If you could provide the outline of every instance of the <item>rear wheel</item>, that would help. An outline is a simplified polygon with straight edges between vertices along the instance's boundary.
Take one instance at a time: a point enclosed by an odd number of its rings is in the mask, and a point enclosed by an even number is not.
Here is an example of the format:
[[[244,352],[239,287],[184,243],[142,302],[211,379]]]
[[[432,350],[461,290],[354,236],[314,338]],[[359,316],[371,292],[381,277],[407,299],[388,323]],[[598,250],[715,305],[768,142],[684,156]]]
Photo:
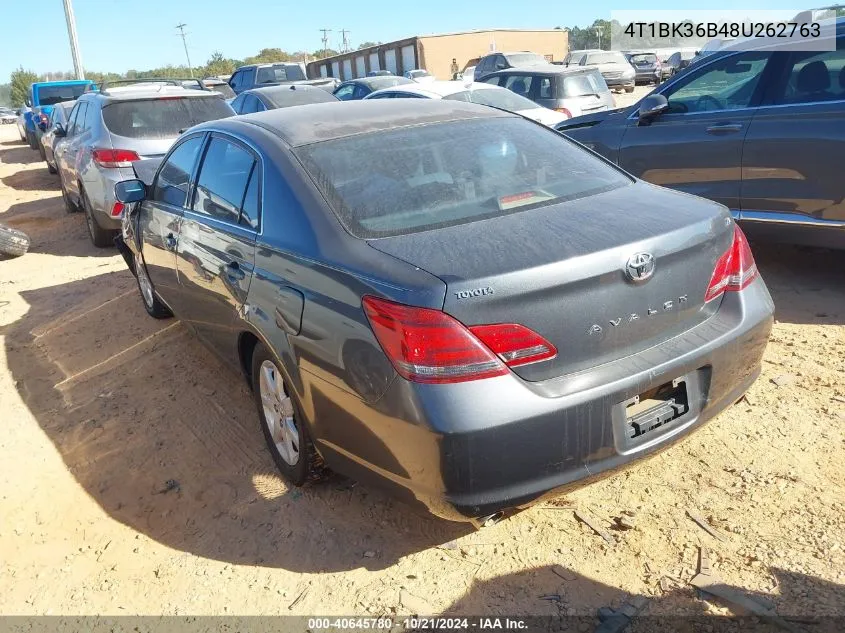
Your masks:
[[[102,248],[109,247],[114,245],[114,239],[118,232],[114,230],[103,229],[97,222],[92,207],[85,191],[81,189],[81,200],[90,236],[93,244],[98,247]]]
[[[628,87],[624,87],[626,88],[624,89],[626,93],[631,93],[634,91],[634,87],[632,86]]]
[[[56,167],[51,164],[48,161],[47,164],[48,172],[51,174],[55,174],[58,172],[57,171]]]
[[[169,308],[158,299],[151,281],[148,276],[142,257],[136,253],[134,261],[134,270],[140,293],[145,309],[150,316],[157,319],[165,319],[173,316]]]
[[[27,130],[26,135],[26,141],[31,149],[37,149],[36,142],[35,134]]]
[[[322,460],[316,451],[307,432],[303,415],[292,390],[287,386],[278,362],[262,343],[257,343],[253,352],[251,377],[254,396],[266,442],[273,458],[282,475],[293,485],[300,486],[310,482],[319,480],[324,471]]]

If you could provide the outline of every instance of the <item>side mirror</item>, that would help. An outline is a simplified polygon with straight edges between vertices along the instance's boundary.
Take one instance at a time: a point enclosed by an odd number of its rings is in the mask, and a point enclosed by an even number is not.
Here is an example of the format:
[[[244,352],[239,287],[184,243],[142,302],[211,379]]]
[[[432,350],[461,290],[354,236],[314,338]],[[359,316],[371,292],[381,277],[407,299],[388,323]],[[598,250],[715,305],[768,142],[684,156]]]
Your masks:
[[[25,105],[28,107],[32,107],[32,103],[30,98],[26,97],[28,98],[25,98]]]
[[[134,179],[119,182],[115,184],[114,191],[116,200],[124,204],[130,204],[142,201],[146,198],[146,185],[140,179]]]
[[[67,132],[61,123],[56,123],[53,133],[55,138],[63,138],[67,136]]]
[[[643,125],[647,125],[655,118],[667,110],[669,106],[668,101],[662,94],[653,94],[647,96],[641,101],[638,114],[639,120],[639,124]]]

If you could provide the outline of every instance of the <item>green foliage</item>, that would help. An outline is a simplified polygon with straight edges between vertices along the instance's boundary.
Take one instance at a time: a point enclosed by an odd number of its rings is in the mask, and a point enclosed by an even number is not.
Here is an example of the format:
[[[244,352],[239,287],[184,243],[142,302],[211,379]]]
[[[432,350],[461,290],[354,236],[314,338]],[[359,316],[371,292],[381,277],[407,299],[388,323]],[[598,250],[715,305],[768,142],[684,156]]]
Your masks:
[[[6,84],[0,84],[0,106],[11,107],[11,98],[10,91],[11,87],[8,83]]]
[[[287,62],[292,60],[291,55],[279,48],[266,48],[261,50],[257,55],[248,57],[244,60],[244,64],[272,63],[273,62]]]
[[[224,57],[220,51],[214,51],[200,74],[204,77],[222,75],[229,75],[233,73],[236,67],[235,61]]]
[[[358,50],[360,50],[368,48],[382,44],[382,42],[378,42],[369,41],[361,43],[358,47]]]
[[[326,57],[330,57],[341,54],[336,49],[328,48],[324,50],[322,49],[315,50],[311,55],[317,59],[322,59]]]
[[[30,85],[39,80],[35,72],[27,71],[20,67],[11,73],[10,80],[10,96],[12,107],[22,107],[29,95]]]

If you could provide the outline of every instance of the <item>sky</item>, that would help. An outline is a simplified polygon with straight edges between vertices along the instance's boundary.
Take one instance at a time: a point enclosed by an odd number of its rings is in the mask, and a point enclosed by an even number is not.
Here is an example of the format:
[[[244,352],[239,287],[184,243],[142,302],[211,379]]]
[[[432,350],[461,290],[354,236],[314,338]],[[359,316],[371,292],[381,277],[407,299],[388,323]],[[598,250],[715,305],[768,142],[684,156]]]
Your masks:
[[[264,48],[278,47],[288,51],[321,49],[321,28],[331,29],[329,48],[340,48],[341,28],[349,31],[348,38],[353,48],[366,41],[389,41],[415,35],[490,28],[553,28],[557,26],[587,26],[597,19],[609,19],[612,10],[678,9],[678,0],[498,0],[428,0],[419,3],[393,0],[318,0],[314,2],[285,2],[278,0],[73,0],[83,66],[89,70],[123,72],[185,63],[185,53],[175,25],[185,22],[189,55],[194,66],[204,64],[216,49],[227,57],[242,59]],[[32,3],[9,0],[2,0],[2,34],[0,38],[0,84],[5,82],[12,71],[20,66],[38,73],[73,69],[62,0],[41,0],[35,12]],[[689,9],[800,9],[805,7],[790,0],[709,0]]]

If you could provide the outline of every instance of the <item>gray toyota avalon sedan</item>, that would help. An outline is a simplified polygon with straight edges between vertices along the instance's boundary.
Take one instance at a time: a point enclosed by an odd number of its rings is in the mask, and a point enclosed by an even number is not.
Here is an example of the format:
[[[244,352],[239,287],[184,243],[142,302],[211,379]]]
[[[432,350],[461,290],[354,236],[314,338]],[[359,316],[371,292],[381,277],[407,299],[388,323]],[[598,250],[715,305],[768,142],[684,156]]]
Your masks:
[[[118,245],[135,274],[145,309],[156,318],[175,315],[249,382],[268,446],[281,472],[296,486],[314,479],[326,468],[383,485],[445,518],[478,522],[562,491],[668,446],[736,402],[758,376],[772,321],[773,304],[745,238],[723,205],[641,182],[563,136],[517,115],[464,102],[436,100],[386,100],[309,105],[209,122],[186,131],[148,178],[118,183],[116,194],[130,207]]]

